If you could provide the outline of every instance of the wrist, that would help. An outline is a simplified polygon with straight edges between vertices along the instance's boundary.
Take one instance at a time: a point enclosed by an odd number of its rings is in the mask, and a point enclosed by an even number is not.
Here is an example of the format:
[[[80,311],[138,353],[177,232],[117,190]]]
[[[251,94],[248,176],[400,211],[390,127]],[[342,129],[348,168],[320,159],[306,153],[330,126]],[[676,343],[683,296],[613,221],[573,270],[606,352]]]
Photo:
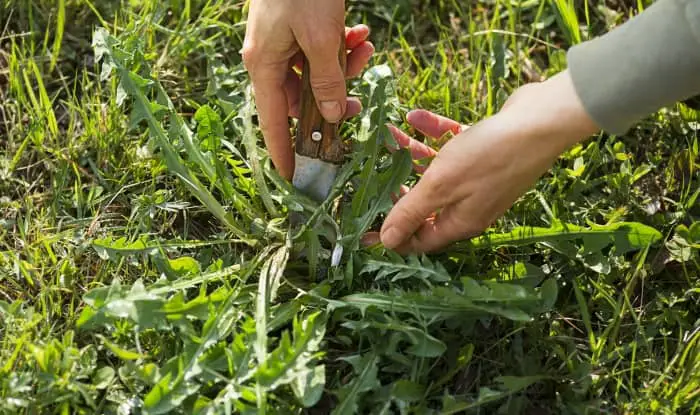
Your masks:
[[[593,134],[600,129],[589,115],[577,94],[568,71],[564,71],[543,82],[525,85],[516,91],[507,102],[500,114],[508,124],[517,126],[528,140],[535,140],[539,146],[543,146],[551,156],[556,156],[570,147]]]
[[[547,133],[561,138],[561,144],[567,147],[575,144],[597,132],[600,128],[586,110],[575,88],[569,71],[565,70],[542,83],[544,108],[547,129]]]

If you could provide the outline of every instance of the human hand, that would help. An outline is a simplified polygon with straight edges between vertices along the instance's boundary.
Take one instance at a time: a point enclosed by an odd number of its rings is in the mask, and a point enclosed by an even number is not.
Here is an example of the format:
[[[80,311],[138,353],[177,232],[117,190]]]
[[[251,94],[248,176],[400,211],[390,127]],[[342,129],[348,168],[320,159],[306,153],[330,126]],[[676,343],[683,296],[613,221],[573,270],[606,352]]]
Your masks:
[[[359,75],[375,51],[368,39],[369,29],[365,24],[345,29],[346,47],[349,51],[345,74],[340,66],[338,54],[344,28],[344,0],[252,0],[242,55],[254,89],[260,126],[273,163],[283,177],[290,180],[294,171],[294,159],[289,128],[288,116],[299,118],[301,79],[294,69],[309,70],[312,89],[321,113],[328,122],[337,122],[344,117],[351,117],[358,114],[361,109],[359,100],[347,98],[345,80]],[[304,54],[308,60],[310,68],[302,68]]]
[[[423,176],[412,190],[404,189],[397,202],[384,222],[379,236],[385,247],[404,254],[437,251],[456,241],[474,236],[484,231],[499,217],[553,165],[559,155],[570,146],[599,130],[584,110],[573,87],[567,71],[543,83],[526,85],[513,94],[499,113],[469,128],[465,128],[456,122],[422,110],[414,111],[408,114],[408,123],[429,137],[438,138],[449,132],[457,134],[437,152],[430,147],[412,138],[393,126],[389,128],[400,147],[408,148],[415,160],[435,157],[426,169],[417,165],[418,173],[423,172]],[[366,235],[365,242],[378,239],[376,235]]]

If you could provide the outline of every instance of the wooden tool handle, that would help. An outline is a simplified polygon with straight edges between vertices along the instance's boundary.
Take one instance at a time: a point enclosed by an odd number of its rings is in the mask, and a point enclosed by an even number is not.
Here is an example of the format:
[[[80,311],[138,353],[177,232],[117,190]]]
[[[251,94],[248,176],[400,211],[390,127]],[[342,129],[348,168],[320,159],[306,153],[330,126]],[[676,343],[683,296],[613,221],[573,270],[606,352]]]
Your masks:
[[[295,144],[297,154],[304,156],[319,159],[336,164],[342,163],[344,156],[344,145],[338,133],[340,123],[329,123],[325,121],[321,114],[311,88],[310,67],[309,61],[305,57],[302,75],[302,87],[300,100],[300,118],[298,124]],[[347,53],[345,42],[345,35],[343,32],[338,55],[343,74],[346,70]]]

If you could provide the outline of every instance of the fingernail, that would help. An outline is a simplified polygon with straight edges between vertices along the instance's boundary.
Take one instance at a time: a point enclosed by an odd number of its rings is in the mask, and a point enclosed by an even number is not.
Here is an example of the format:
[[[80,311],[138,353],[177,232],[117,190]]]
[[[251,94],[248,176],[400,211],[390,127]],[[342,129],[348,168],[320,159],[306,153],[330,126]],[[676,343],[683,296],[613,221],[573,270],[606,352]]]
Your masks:
[[[362,246],[366,247],[370,247],[379,243],[380,243],[380,239],[378,233],[372,232],[370,233],[364,234],[361,238],[360,242]]]
[[[388,124],[386,126],[390,133],[391,133],[391,137],[385,141],[385,146],[389,151],[394,152],[400,150],[400,147],[393,136],[394,136],[393,126],[392,126]]]
[[[321,113],[326,120],[330,122],[337,122],[342,116],[342,110],[340,104],[336,101],[322,101],[320,107]]]
[[[399,231],[392,227],[381,233],[381,240],[383,244],[386,248],[392,249],[399,245],[401,241],[401,237]]]

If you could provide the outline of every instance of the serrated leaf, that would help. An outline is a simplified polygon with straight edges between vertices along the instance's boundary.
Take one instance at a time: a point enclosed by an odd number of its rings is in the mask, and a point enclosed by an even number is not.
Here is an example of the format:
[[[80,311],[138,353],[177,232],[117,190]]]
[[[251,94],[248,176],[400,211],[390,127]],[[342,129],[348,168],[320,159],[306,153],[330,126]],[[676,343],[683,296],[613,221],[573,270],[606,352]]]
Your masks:
[[[241,317],[241,311],[232,305],[235,296],[230,292],[226,301],[222,303],[214,313],[211,313],[210,318],[205,322],[200,339],[195,343],[196,349],[187,358],[187,363],[182,373],[184,380],[187,381],[203,372],[203,368],[201,359],[208,349],[229,335],[233,329],[235,322]]]
[[[696,244],[700,243],[700,221],[697,221],[692,224],[689,229],[689,241],[692,243]]]
[[[439,320],[455,316],[469,317],[473,318],[491,315],[497,315],[517,321],[529,321],[533,318],[520,307],[538,308],[540,304],[540,297],[534,294],[528,294],[524,287],[508,284],[491,284],[488,290],[484,287],[474,286],[479,287],[479,291],[472,288],[465,288],[463,292],[456,292],[453,288],[443,287],[437,287],[425,292],[403,292],[397,291],[391,295],[379,293],[364,293],[352,294],[341,299],[353,307],[364,309],[368,307],[374,307],[380,310],[408,313],[418,316]]]
[[[170,371],[153,387],[144,400],[146,413],[153,414],[165,413],[170,411],[199,390],[200,385],[191,380],[204,371],[202,359],[210,348],[231,333],[235,322],[240,316],[241,312],[232,305],[234,297],[231,293],[225,302],[220,305],[205,323],[200,338],[188,348],[185,353],[178,356],[177,361],[178,365]]]
[[[381,64],[372,67],[367,70],[363,75],[362,79],[372,86],[376,87],[378,85],[383,81],[388,81],[393,79],[393,72],[388,64]]]
[[[96,62],[101,62],[104,56],[110,52],[109,44],[111,41],[111,37],[109,33],[105,28],[101,27],[97,27],[93,32],[92,43],[91,45],[93,49]]]
[[[360,128],[354,138],[359,145],[359,149],[353,159],[353,164],[361,169],[358,179],[363,185],[357,191],[353,198],[351,206],[351,216],[346,219],[348,225],[353,226],[352,220],[361,216],[368,210],[372,199],[382,195],[379,183],[376,179],[377,175],[377,161],[385,139],[390,138],[391,135],[385,125],[388,120],[391,100],[395,99],[392,85],[391,70],[385,65],[369,68],[363,76],[363,83],[358,94],[364,97],[363,110],[360,116]],[[350,234],[349,229],[344,229],[343,235]]]
[[[108,366],[104,366],[97,370],[94,375],[92,379],[93,386],[97,389],[106,389],[112,382],[115,376],[115,372],[113,368]]]
[[[419,279],[427,283],[432,282],[446,282],[451,280],[451,276],[447,272],[440,262],[433,262],[426,256],[422,256],[420,259],[416,256],[409,256],[405,261],[401,258],[395,259],[393,261],[385,260],[365,259],[360,274],[376,272],[376,280],[390,278],[393,283],[403,279],[412,278]]]
[[[379,214],[384,212],[391,208],[392,204],[391,195],[397,193],[403,183],[407,178],[412,170],[412,161],[410,153],[407,150],[403,149],[392,154],[392,168],[380,174],[376,180],[380,183],[378,190],[379,193],[373,203],[368,203],[368,207],[366,211],[357,217],[343,222],[344,226],[349,226],[342,233],[349,236],[344,238],[343,244],[347,250],[354,250],[362,237],[376,219]]]
[[[638,223],[630,222],[621,222],[616,224],[595,226],[588,228],[570,224],[557,224],[550,228],[530,227],[519,227],[507,233],[497,233],[485,235],[470,241],[471,246],[478,248],[513,246],[521,246],[541,242],[551,243],[576,240],[583,240],[584,248],[589,252],[595,252],[613,243],[617,254],[623,254],[633,250],[637,250],[645,248],[649,245],[659,242],[662,238],[662,234],[652,227]],[[588,246],[584,245],[588,241]]]
[[[336,393],[340,400],[338,404],[334,409],[332,415],[352,415],[357,413],[358,405],[358,401],[363,394],[376,388],[379,386],[378,373],[378,365],[379,358],[375,353],[370,353],[363,356],[356,356],[353,358],[348,358],[344,359],[352,364],[355,375],[349,383],[339,389]]]
[[[206,151],[213,151],[221,147],[221,139],[224,135],[224,128],[219,114],[207,105],[203,105],[194,113],[194,119],[197,124],[197,135],[203,150]]]
[[[325,365],[318,365],[310,370],[306,370],[301,372],[296,375],[294,380],[291,385],[293,391],[296,397],[305,408],[310,408],[316,405],[320,400],[323,394],[326,382],[325,375]]]
[[[426,389],[424,385],[407,380],[399,380],[392,385],[392,395],[395,399],[406,402],[418,402],[423,399]]]
[[[612,268],[609,259],[600,252],[594,252],[590,254],[583,257],[583,261],[584,265],[588,268],[597,273],[606,275],[610,273]]]
[[[178,277],[182,277],[195,275],[201,273],[201,268],[199,262],[193,258],[188,256],[183,256],[178,258],[172,259],[167,259],[166,263],[169,269],[173,276]]]
[[[407,348],[407,352],[417,357],[434,358],[442,356],[447,349],[447,347],[444,342],[434,337],[427,333],[422,333],[422,336],[413,336],[414,344]]]
[[[139,354],[139,353],[123,349],[116,344],[111,342],[103,336],[98,335],[98,338],[100,338],[104,345],[113,353],[118,357],[123,360],[136,360],[145,358],[146,356]]]
[[[300,322],[296,318],[293,323],[293,340],[290,340],[288,332],[284,332],[278,346],[259,367],[257,374],[257,379],[260,384],[270,389],[275,389],[282,385],[293,383],[298,376],[306,376],[306,372],[313,370],[313,364],[318,357],[317,353],[325,334],[325,320],[320,313],[314,313]]]
[[[200,385],[193,383],[176,382],[171,386],[172,374],[168,372],[159,382],[144,398],[144,404],[143,413],[150,415],[157,415],[169,413],[174,409],[179,407],[188,397],[194,394],[200,389]]]

